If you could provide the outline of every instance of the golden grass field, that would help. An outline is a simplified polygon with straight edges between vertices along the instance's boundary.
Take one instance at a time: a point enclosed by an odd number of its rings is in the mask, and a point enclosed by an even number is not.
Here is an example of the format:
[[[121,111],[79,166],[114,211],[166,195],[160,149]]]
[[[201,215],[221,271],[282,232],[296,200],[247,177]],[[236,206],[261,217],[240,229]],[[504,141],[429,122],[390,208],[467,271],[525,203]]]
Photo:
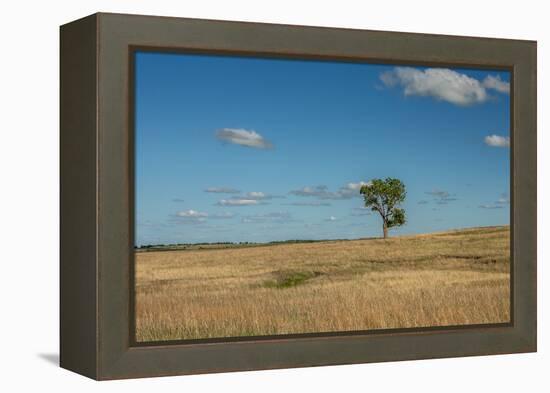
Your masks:
[[[510,315],[510,233],[508,226],[477,228],[430,234],[379,239],[351,240],[221,249],[150,252],[136,252],[136,337],[138,341],[149,341],[324,332],[509,322]]]

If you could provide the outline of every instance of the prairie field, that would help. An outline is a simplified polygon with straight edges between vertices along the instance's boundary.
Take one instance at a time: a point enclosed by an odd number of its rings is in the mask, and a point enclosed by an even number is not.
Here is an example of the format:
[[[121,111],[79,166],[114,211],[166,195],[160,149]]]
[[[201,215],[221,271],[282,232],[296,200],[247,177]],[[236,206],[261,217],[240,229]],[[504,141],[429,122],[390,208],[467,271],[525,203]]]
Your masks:
[[[493,323],[509,322],[510,316],[510,235],[509,226],[475,228],[428,234],[378,239],[345,240],[304,243],[171,251],[136,252],[135,282],[136,336],[138,341],[151,341],[287,334]]]

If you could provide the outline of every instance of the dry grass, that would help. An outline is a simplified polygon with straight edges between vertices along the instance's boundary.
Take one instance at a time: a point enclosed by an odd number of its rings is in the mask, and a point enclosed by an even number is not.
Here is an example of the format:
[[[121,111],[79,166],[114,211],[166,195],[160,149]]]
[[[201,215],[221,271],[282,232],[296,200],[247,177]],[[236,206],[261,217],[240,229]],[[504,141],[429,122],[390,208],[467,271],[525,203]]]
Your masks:
[[[136,259],[136,321],[138,341],[148,341],[320,332],[509,322],[509,312],[509,227],[491,227],[388,239],[341,241],[228,249],[137,253]]]

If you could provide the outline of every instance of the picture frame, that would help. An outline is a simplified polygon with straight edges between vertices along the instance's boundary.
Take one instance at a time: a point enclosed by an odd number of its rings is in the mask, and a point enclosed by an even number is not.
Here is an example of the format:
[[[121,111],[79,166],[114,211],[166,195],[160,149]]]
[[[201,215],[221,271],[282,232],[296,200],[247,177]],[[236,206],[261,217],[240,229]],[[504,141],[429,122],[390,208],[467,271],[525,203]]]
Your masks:
[[[536,42],[532,41],[267,24],[100,13],[60,26],[60,179],[61,232],[60,237],[60,366],[96,380],[377,362],[529,352],[536,351],[537,332],[536,281],[536,206],[537,184],[536,159]],[[164,52],[230,54],[243,56],[360,62],[505,69],[511,72],[511,93],[511,322],[504,324],[395,329],[308,335],[293,335],[228,339],[209,339],[175,343],[165,342],[143,345],[135,341],[133,285],[134,211],[134,129],[132,80],[134,73],[132,55],[139,49],[156,49]]]

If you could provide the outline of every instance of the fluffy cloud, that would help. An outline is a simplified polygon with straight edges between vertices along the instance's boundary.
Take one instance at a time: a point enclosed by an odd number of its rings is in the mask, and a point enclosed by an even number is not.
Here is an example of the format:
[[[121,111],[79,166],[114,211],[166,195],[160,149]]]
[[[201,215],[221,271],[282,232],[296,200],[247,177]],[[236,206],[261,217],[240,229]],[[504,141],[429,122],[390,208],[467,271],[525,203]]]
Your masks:
[[[225,206],[235,206],[262,205],[267,205],[266,200],[270,200],[276,198],[286,198],[283,196],[271,195],[263,192],[257,191],[249,192],[238,196],[234,196],[230,198],[220,200],[216,205]]]
[[[209,214],[206,212],[202,212],[192,209],[181,211],[176,213],[174,218],[172,221],[177,223],[194,224],[202,224],[207,222],[207,220],[214,219],[230,219],[236,216],[232,213],[228,212]]]
[[[440,190],[432,190],[434,191],[429,191],[425,193],[434,197],[434,199],[437,204],[442,205],[448,204],[448,202],[455,201],[458,199],[453,195],[446,191]]]
[[[181,211],[176,213],[177,222],[183,223],[196,224],[201,224],[206,222],[209,213],[194,210],[190,209],[191,210]]]
[[[217,131],[216,134],[216,138],[224,142],[230,143],[252,148],[261,149],[269,149],[273,148],[273,144],[265,139],[265,138],[255,131],[251,130],[241,129],[224,128]]]
[[[431,191],[427,191],[426,194],[434,196],[440,198],[445,198],[450,196],[450,195],[447,191],[439,190],[435,190]]]
[[[353,197],[358,197],[360,196],[359,192],[362,186],[369,186],[373,183],[371,182],[360,181],[356,183],[351,182],[341,187],[336,193],[336,199],[347,199]]]
[[[496,76],[496,77],[492,75],[488,75],[483,81],[483,86],[488,89],[492,89],[500,93],[507,94],[509,94],[510,90],[510,83],[505,81],[502,81],[499,75]]]
[[[380,76],[381,81],[388,87],[401,86],[406,96],[414,95],[421,96],[430,96],[437,99],[449,102],[456,105],[465,106],[484,102],[489,98],[485,88],[481,82],[476,79],[449,69],[439,68],[430,68],[422,70],[410,67],[395,67],[393,70],[382,73]]]
[[[278,198],[285,198],[284,196],[274,195],[269,194],[262,192],[256,191],[252,191],[254,192],[248,192],[243,195],[241,199],[245,199],[264,200],[268,200]]]
[[[312,187],[308,186],[300,189],[290,191],[289,193],[293,195],[304,197],[315,197],[319,199],[326,200],[336,200],[349,199],[353,197],[360,197],[359,192],[360,188],[364,185],[369,185],[370,183],[359,181],[361,182],[353,183],[351,182],[341,187],[335,192],[329,191],[327,185],[320,185]]]
[[[290,194],[298,196],[311,197],[320,197],[326,195],[328,191],[328,187],[324,185],[318,185],[320,186],[311,187],[307,186],[297,190],[293,190],[289,192]]]
[[[484,141],[488,146],[497,147],[501,147],[505,148],[510,147],[510,138],[505,136],[501,136],[493,134],[494,135],[485,136]]]
[[[207,188],[203,191],[210,193],[220,193],[235,194],[240,193],[240,190],[228,187],[210,187],[208,188]]]
[[[490,204],[483,204],[479,206],[479,208],[486,209],[499,209],[504,208],[504,206],[509,204],[510,202],[509,198],[507,194],[501,194],[501,197],[497,199],[494,203]]]
[[[177,213],[177,216],[180,217],[198,218],[203,217],[208,217],[208,213],[204,212],[201,212],[190,209],[191,210],[182,211]]]
[[[259,204],[258,200],[252,199],[221,199],[217,204],[221,206],[242,206],[257,205]]]
[[[361,188],[361,187],[365,185],[369,186],[373,183],[371,182],[367,182],[361,181],[357,183],[353,183],[351,182],[349,183],[345,186],[344,187],[351,190],[355,191],[359,191]]]
[[[245,197],[252,199],[264,199],[266,196],[266,194],[262,192],[249,192],[245,194]]]
[[[502,196],[494,203],[503,205],[505,204],[509,204],[510,202],[509,198],[505,195]]]

